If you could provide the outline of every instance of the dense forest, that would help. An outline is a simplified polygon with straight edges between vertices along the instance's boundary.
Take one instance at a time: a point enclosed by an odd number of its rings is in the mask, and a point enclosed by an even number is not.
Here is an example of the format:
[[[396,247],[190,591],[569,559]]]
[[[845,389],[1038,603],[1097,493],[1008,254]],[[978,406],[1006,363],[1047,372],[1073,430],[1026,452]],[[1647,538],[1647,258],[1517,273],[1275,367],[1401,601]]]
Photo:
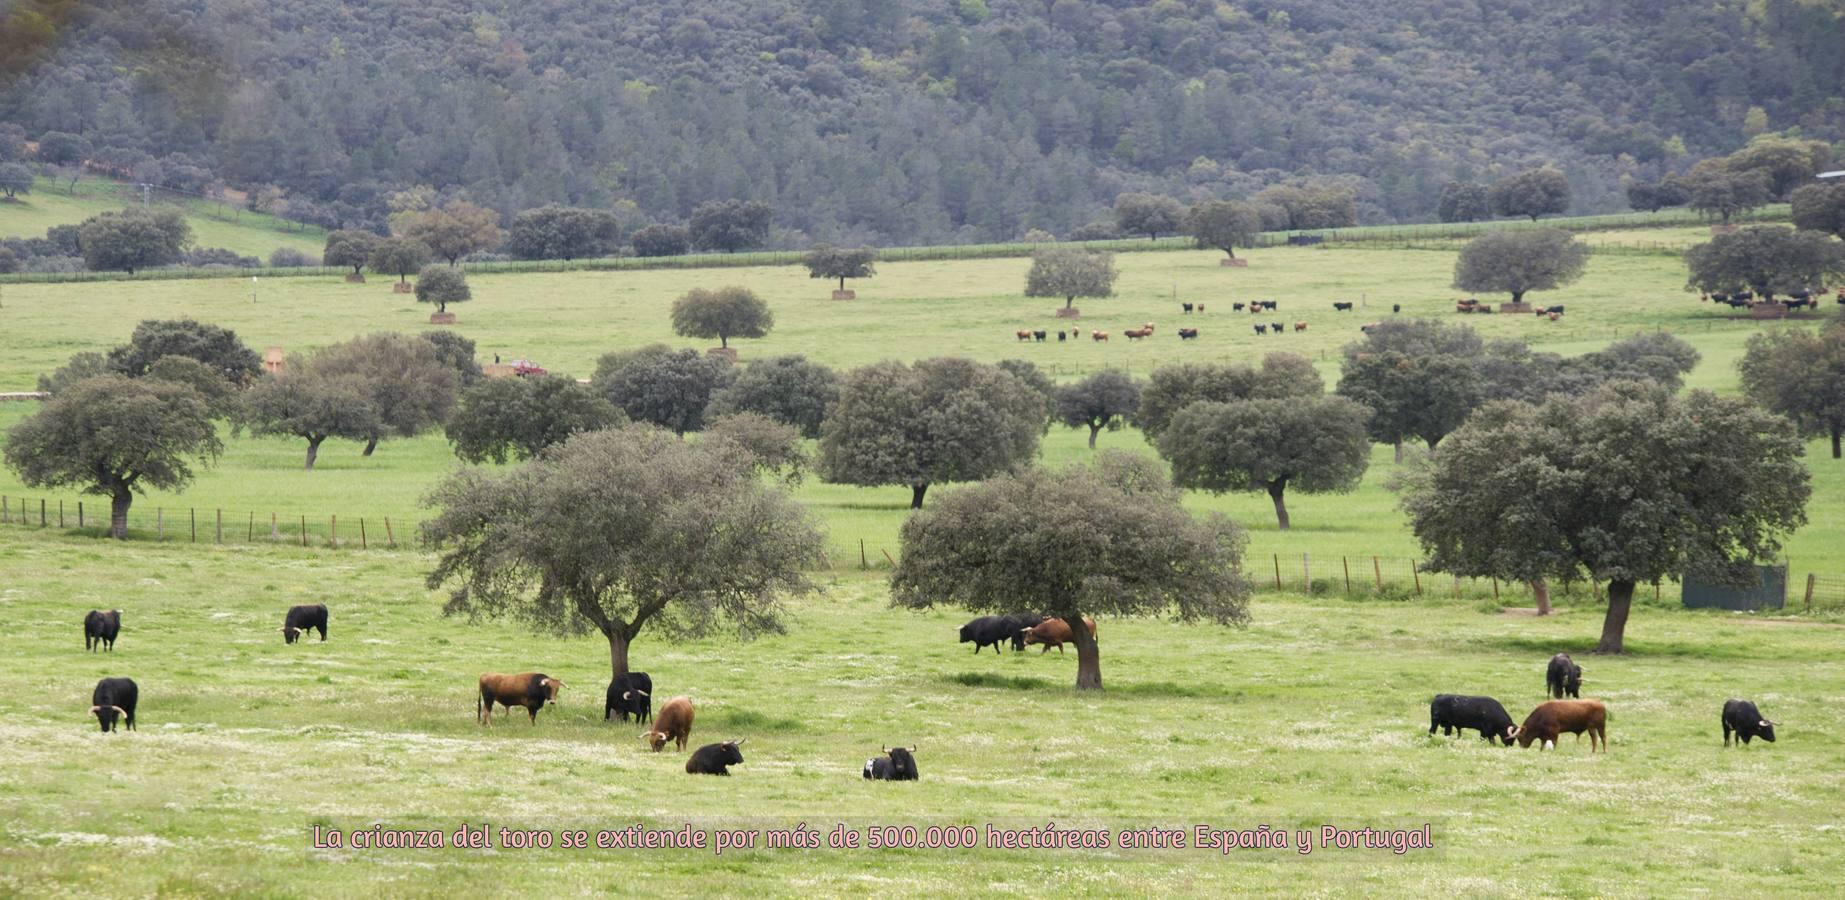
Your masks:
[[[317,225],[384,228],[389,194],[421,185],[496,209],[503,217],[550,202],[615,209],[626,232],[650,221],[683,222],[702,201],[747,198],[774,208],[773,244],[962,242],[1017,238],[1030,228],[1061,234],[1103,218],[1122,191],[1161,193],[1186,202],[1247,196],[1268,185],[1330,179],[1355,190],[1361,222],[1431,220],[1448,180],[1483,180],[1548,160],[1568,175],[1575,213],[1624,209],[1623,179],[1656,180],[1770,130],[1840,143],[1845,130],[1845,6],[1826,0],[1173,0],[690,0],[669,4],[629,0],[135,0],[12,0],[0,38],[0,120],[26,141],[56,131],[86,138],[94,161],[136,178],[208,194],[228,186]]]

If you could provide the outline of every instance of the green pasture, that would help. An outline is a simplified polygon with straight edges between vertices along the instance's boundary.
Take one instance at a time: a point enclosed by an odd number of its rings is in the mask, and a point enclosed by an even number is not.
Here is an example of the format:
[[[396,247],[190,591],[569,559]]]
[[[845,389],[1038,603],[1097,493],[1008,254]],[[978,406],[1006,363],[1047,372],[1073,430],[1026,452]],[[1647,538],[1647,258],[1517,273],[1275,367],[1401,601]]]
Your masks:
[[[156,198],[161,206],[180,208],[193,231],[194,246],[228,249],[245,256],[255,256],[265,261],[278,247],[291,247],[317,258],[326,243],[324,229],[286,222],[268,215],[241,210],[234,205],[201,199],[178,199],[170,194]],[[0,237],[43,237],[48,227],[76,224],[100,213],[140,203],[140,195],[133,185],[86,175],[76,186],[74,194],[67,191],[64,183],[45,178],[37,179],[31,193],[18,197],[15,203],[0,203]]]
[[[971,893],[1660,895],[1689,893],[1830,894],[1845,866],[1837,806],[1845,793],[1840,612],[1771,616],[1691,612],[1641,589],[1624,657],[1591,656],[1602,609],[1580,584],[1547,620],[1525,615],[1521,593],[1494,601],[1482,585],[1361,599],[1264,591],[1244,629],[1137,619],[1101,621],[1103,693],[1074,695],[1074,654],[973,654],[953,636],[966,613],[892,611],[883,581],[909,491],[797,484],[828,531],[831,570],[816,573],[825,590],[793,603],[785,636],[676,642],[644,631],[631,652],[662,698],[687,694],[699,705],[693,744],[743,737],[746,763],[725,781],[684,775],[682,753],[648,754],[633,727],[600,721],[608,655],[600,638],[535,636],[514,623],[448,620],[422,579],[432,559],[405,539],[422,495],[456,463],[440,435],[384,443],[369,460],[356,444],[328,442],[315,472],[302,471],[302,441],[226,435],[226,455],[186,492],[137,499],[134,540],[115,544],[74,526],[76,494],[28,491],[0,470],[11,522],[0,526],[0,741],[0,894],[238,896],[687,894],[930,895]],[[1400,303],[1403,315],[1454,317],[1451,252],[1282,248],[1252,251],[1249,269],[1220,268],[1215,252],[1123,254],[1117,298],[1080,301],[1082,340],[1020,344],[1013,331],[1057,327],[1056,301],[1022,298],[1024,259],[883,264],[848,303],[795,267],[477,275],[457,328],[492,353],[587,377],[599,353],[674,338],[666,310],[689,287],[744,283],[766,295],[778,319],[769,339],[738,342],[744,359],[798,352],[835,366],[942,355],[1032,359],[1063,380],[1109,366],[1144,372],[1178,359],[1252,361],[1275,349],[1306,354],[1335,382],[1339,348]],[[464,823],[552,831],[687,823],[755,830],[892,824],[1105,827],[1433,827],[1434,852],[911,850],[310,850],[311,829],[456,828]],[[8,284],[0,295],[0,390],[24,390],[74,352],[115,345],[143,318],[189,315],[233,327],[253,346],[305,350],[368,331],[425,329],[428,312],[378,279],[270,278],[247,280]],[[1730,392],[1744,340],[1765,325],[1733,318],[1683,291],[1683,269],[1668,255],[1597,254],[1581,283],[1534,299],[1569,306],[1563,320],[1472,315],[1473,328],[1575,354],[1644,329],[1678,332],[1705,355],[1690,384]],[[1363,486],[1349,495],[1290,496],[1294,530],[1278,533],[1266,495],[1189,496],[1192,509],[1224,511],[1249,528],[1252,571],[1279,563],[1291,584],[1307,556],[1319,580],[1348,556],[1362,581],[1369,555],[1406,560],[1416,553],[1389,488],[1391,449],[1376,447]],[[1427,699],[1439,691],[1496,695],[1518,719],[1542,698],[1544,660],[1572,651],[1611,713],[1608,755],[1567,739],[1551,754],[1427,734]],[[1795,571],[1845,575],[1845,468],[1814,441],[1812,521],[1788,547]],[[483,728],[474,722],[474,680],[481,671],[541,670],[568,683],[560,708]],[[142,688],[139,732],[104,736],[84,714],[96,678],[134,676]],[[1750,697],[1782,725],[1778,744],[1723,749],[1717,711],[1729,696]],[[277,521],[338,517],[343,549],[245,543]],[[917,745],[922,782],[869,784],[857,772],[881,744]],[[329,605],[332,640],[285,647],[276,629],[289,604]],[[113,654],[83,654],[80,619],[88,608],[124,609],[124,633]],[[1053,428],[1042,446],[1050,466],[1087,458],[1086,433]],[[66,528],[18,524],[20,497],[66,501]],[[360,518],[374,541],[390,516],[401,548],[351,550]],[[1102,434],[1100,446],[1151,452],[1132,430]],[[1273,316],[1231,312],[1232,301],[1278,299]],[[0,431],[34,411],[31,403],[0,403]],[[1157,335],[1131,344],[1119,331],[1149,320]],[[1252,321],[1288,323],[1282,336],[1254,336]],[[232,539],[212,544],[219,509]],[[200,544],[183,530],[197,510]]]

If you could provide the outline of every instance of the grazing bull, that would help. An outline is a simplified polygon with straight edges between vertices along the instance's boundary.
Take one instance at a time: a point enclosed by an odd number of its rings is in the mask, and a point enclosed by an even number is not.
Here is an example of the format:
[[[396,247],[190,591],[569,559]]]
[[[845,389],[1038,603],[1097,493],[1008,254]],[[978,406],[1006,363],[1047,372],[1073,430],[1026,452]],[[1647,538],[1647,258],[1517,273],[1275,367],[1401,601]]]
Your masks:
[[[744,759],[738,748],[743,740],[704,745],[695,750],[686,763],[685,770],[688,774],[700,774],[729,776],[728,766],[742,764]]]
[[[1733,731],[1740,745],[1748,744],[1753,737],[1759,737],[1772,744],[1776,740],[1774,731],[1775,723],[1763,717],[1753,702],[1739,699],[1730,699],[1723,705],[1721,720],[1725,746],[1729,747]]]
[[[1196,304],[1196,311],[1201,314],[1205,311],[1205,304],[1201,303]]]
[[[1567,653],[1559,653],[1552,657],[1548,663],[1546,679],[1548,696],[1561,700],[1566,694],[1573,698],[1578,698],[1582,679],[1582,669]]]
[[[1587,731],[1591,738],[1591,753],[1595,752],[1597,738],[1603,751],[1607,748],[1606,729],[1606,708],[1599,700],[1549,700],[1537,706],[1514,734],[1522,749],[1537,741],[1542,749],[1553,749],[1560,734],[1564,732],[1575,733],[1579,741],[1583,732]]]
[[[526,707],[531,723],[535,726],[536,714],[545,707],[555,705],[559,690],[565,683],[540,673],[530,672],[509,675],[489,672],[481,674],[479,681],[479,696],[477,700],[477,722],[490,726],[493,709],[496,703],[505,707],[509,714],[512,707]]]
[[[1150,336],[1153,330],[1149,328],[1144,328],[1140,329],[1125,329],[1124,334],[1131,340],[1138,340]]]
[[[1431,721],[1429,734],[1433,735],[1439,727],[1444,735],[1458,734],[1464,729],[1474,729],[1479,731],[1483,739],[1490,743],[1496,738],[1507,747],[1511,746],[1517,729],[1503,705],[1491,697],[1439,694],[1433,698],[1430,709]]]
[[[681,696],[670,699],[661,708],[651,730],[642,733],[641,737],[649,740],[652,750],[659,753],[669,740],[675,742],[677,750],[684,751],[691,732],[695,713],[693,705],[689,698]]]
[[[84,623],[86,651],[92,652],[100,648],[111,652],[120,630],[120,610],[101,611],[93,610],[86,615]]]
[[[1275,322],[1270,324],[1271,332],[1275,335],[1281,335],[1285,333],[1285,327],[1286,323],[1282,322]]]
[[[1191,314],[1194,310],[1194,304],[1190,303],[1182,303],[1182,311],[1186,314]]]
[[[1198,328],[1181,328],[1177,330],[1178,335],[1181,340],[1189,340],[1197,338],[1199,333]]]
[[[1239,302],[1233,302],[1232,307],[1234,311],[1244,311],[1246,304]]]
[[[1544,308],[1542,312],[1549,313],[1553,313],[1561,315],[1565,312],[1565,305],[1555,305]]]
[[[1032,338],[1032,332],[1029,330],[1017,330],[1015,334],[1018,341],[1023,342],[1030,341]]]
[[[1355,305],[1353,302],[1334,302],[1332,305],[1336,312],[1348,312],[1353,310]]]
[[[1307,330],[1308,323],[1303,321],[1298,321],[1294,323],[1294,331],[1298,333]]]
[[[636,723],[644,723],[652,718],[650,697],[653,687],[650,676],[644,672],[629,672],[614,678],[609,685],[605,700],[605,722],[617,716],[625,723],[631,714]]]
[[[1401,313],[1401,304],[1392,304],[1392,314]]]
[[[327,640],[328,612],[326,605],[316,604],[312,605],[297,605],[290,608],[285,617],[285,623],[281,630],[287,644],[294,644],[305,632],[318,629],[322,643]]]
[[[1056,332],[1058,342],[1065,342],[1068,336],[1068,335],[1064,330],[1060,329]]]
[[[135,718],[138,695],[138,685],[130,678],[104,678],[98,682],[93,692],[90,713],[97,717],[102,732],[106,733],[124,726],[129,730],[137,730]],[[122,726],[117,725],[118,718],[122,720]]]
[[[1025,632],[1044,622],[1046,617],[1041,615],[1029,614],[1015,614],[1004,617],[1008,624],[1010,640],[1015,651],[1022,651],[1025,647]]]
[[[959,643],[972,642],[976,644],[975,652],[977,656],[983,646],[992,645],[997,656],[1002,645],[1018,628],[1010,617],[992,616],[981,616],[961,626],[959,633]]]
[[[1060,618],[1048,618],[1035,626],[1021,629],[1025,645],[1042,644],[1041,655],[1053,647],[1059,649],[1060,654],[1064,653],[1063,644],[1073,641],[1073,635],[1067,622]],[[1097,629],[1095,621],[1089,617],[1082,617],[1092,639],[1096,637]]]
[[[1031,333],[1035,342],[1043,342],[1047,340],[1048,332],[1045,330],[1035,330]]]
[[[1253,326],[1254,330],[1257,335],[1266,335],[1267,331],[1267,326],[1262,324],[1257,324]]]
[[[1106,342],[1109,338],[1108,332],[1098,330],[1090,332],[1094,342]]]
[[[862,770],[863,777],[868,780],[911,781],[919,780],[919,773],[913,755],[914,748],[880,748],[885,755],[868,759]]]

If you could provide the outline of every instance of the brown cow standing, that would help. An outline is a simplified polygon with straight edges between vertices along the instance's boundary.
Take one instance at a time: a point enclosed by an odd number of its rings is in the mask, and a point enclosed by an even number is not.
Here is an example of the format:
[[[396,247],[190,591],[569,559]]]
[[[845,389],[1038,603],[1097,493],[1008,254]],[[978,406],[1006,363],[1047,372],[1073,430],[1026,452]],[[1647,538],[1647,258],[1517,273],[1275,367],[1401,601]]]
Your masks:
[[[1025,644],[1044,644],[1041,654],[1045,653],[1054,646],[1059,650],[1060,654],[1064,653],[1063,644],[1067,642],[1073,642],[1073,635],[1067,623],[1062,618],[1050,618],[1033,627],[1020,629],[1025,638]],[[1096,636],[1097,626],[1093,618],[1085,617],[1083,620],[1092,639]]]
[[[477,721],[491,726],[492,707],[497,703],[506,707],[508,711],[515,706],[526,708],[534,727],[537,712],[544,707],[555,704],[559,688],[565,686],[563,682],[540,673],[529,672],[511,675],[496,673],[482,673],[479,682],[480,695],[477,701]]]
[[[1108,340],[1109,336],[1108,332],[1096,330],[1098,331],[1092,331],[1092,339],[1097,342],[1105,342]]]
[[[667,701],[660,709],[656,716],[652,730],[642,733],[641,737],[649,739],[652,750],[659,753],[668,741],[675,741],[677,750],[684,751],[692,728],[695,711],[689,697],[680,696]]]
[[[1561,733],[1568,732],[1576,734],[1579,740],[1585,730],[1591,736],[1591,753],[1595,752],[1597,738],[1603,751],[1607,750],[1605,705],[1599,700],[1551,700],[1538,705],[1514,734],[1522,749],[1535,741],[1540,743],[1540,749],[1552,749]]]
[[[1032,338],[1032,332],[1028,330],[1018,330],[1015,333],[1018,340],[1022,342],[1025,341],[1030,341]]]

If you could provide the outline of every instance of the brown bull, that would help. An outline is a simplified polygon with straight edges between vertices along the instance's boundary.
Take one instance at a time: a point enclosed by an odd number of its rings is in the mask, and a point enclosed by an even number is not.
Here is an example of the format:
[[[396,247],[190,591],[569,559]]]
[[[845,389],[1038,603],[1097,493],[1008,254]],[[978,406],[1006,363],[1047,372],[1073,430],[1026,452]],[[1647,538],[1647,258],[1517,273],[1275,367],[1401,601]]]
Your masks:
[[[1598,738],[1603,752],[1607,750],[1606,727],[1606,708],[1600,700],[1551,700],[1537,706],[1513,735],[1522,749],[1537,741],[1542,749],[1551,749],[1562,732],[1576,733],[1578,741],[1584,731],[1588,732],[1591,738],[1591,753],[1595,752]]]
[[[507,708],[525,707],[534,726],[538,711],[546,706],[554,705],[560,688],[565,686],[563,682],[540,673],[527,672],[518,674],[482,673],[479,682],[479,697],[477,701],[477,721],[490,726],[493,707],[497,703]]]
[[[1050,618],[1033,627],[1021,629],[1026,645],[1035,644],[1044,644],[1041,654],[1046,652],[1054,646],[1063,654],[1063,643],[1073,642],[1073,634],[1067,622],[1060,618]],[[1084,617],[1083,619],[1092,640],[1097,635],[1097,626],[1092,618]]]
[[[656,716],[651,730],[642,733],[641,737],[649,740],[651,748],[656,752],[661,751],[669,740],[675,742],[677,750],[684,751],[692,728],[695,711],[692,703],[688,697],[680,696],[667,701],[660,709]]]

